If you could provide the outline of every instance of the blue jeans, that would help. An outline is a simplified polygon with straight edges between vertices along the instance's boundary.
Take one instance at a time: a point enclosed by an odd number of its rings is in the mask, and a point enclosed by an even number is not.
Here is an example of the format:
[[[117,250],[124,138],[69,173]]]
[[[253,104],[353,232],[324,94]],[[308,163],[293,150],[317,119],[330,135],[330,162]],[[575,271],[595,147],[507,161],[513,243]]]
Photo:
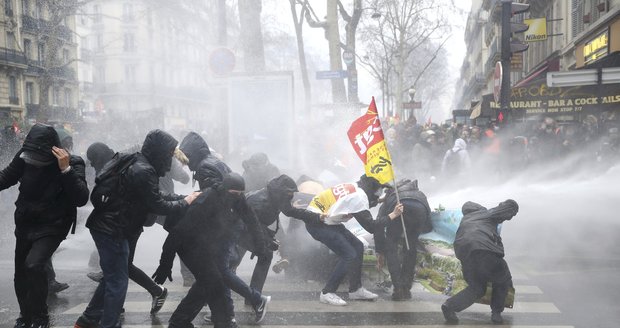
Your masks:
[[[128,270],[129,244],[126,239],[119,239],[107,234],[92,230],[90,230],[91,235],[96,245],[100,259],[100,265],[104,275],[83,315],[87,318],[95,322],[100,321],[100,328],[106,328],[119,327],[119,318],[125,299],[128,286]]]
[[[327,282],[323,289],[323,293],[331,293],[336,292],[344,277],[348,275],[349,285],[349,291],[354,292],[362,286],[361,279],[361,273],[363,261],[363,254],[364,248],[363,243],[342,224],[333,225],[319,224],[306,224],[307,230],[312,237],[326,246],[339,257],[338,261]]]
[[[234,312],[234,307],[232,298],[230,294],[231,289],[249,301],[255,306],[261,303],[261,293],[249,286],[242,280],[241,280],[231,268],[231,262],[235,262],[237,254],[236,250],[237,234],[228,238],[222,238],[220,245],[220,249],[217,253],[215,260],[223,280],[226,287],[225,297],[228,304],[228,311],[235,313]]]

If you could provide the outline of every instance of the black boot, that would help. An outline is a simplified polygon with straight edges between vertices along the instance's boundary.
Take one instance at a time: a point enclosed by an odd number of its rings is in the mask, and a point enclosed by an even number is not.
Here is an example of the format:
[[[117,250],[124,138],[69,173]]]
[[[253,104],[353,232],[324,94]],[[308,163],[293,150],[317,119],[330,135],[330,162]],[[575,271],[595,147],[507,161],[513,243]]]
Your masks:
[[[31,321],[32,320],[21,317],[20,317],[16,319],[15,323],[14,328],[29,328],[31,325]]]
[[[33,318],[30,328],[49,328],[50,326],[49,317],[47,316],[41,316]]]
[[[451,309],[444,303],[441,307],[443,314],[447,324],[453,325],[458,324],[458,318],[455,311]]]
[[[500,312],[492,312],[492,314],[491,319],[494,324],[501,324],[503,323],[503,319]]]

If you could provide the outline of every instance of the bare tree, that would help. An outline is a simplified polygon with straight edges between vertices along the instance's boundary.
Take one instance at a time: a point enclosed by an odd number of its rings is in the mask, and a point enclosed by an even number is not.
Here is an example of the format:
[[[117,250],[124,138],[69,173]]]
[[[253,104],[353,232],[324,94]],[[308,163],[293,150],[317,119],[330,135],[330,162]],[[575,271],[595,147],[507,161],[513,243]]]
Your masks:
[[[362,7],[362,0],[354,0],[353,4],[353,8],[350,15],[346,10],[340,0],[337,2],[339,11],[343,19],[346,23],[345,30],[346,35],[344,49],[353,55],[351,62],[347,64],[349,73],[348,82],[349,102],[354,103],[359,103],[358,91],[356,62],[355,58],[356,50],[356,32],[361,16],[363,10]]]
[[[442,44],[436,44],[434,40],[445,40],[445,35],[449,34],[450,28],[448,14],[451,10],[450,2],[445,1],[421,0],[417,1],[399,0],[370,0],[370,6],[381,10],[381,16],[376,23],[370,23],[363,27],[364,45],[367,51],[366,55],[362,57],[362,62],[370,67],[372,73],[388,90],[385,97],[392,98],[394,102],[394,111],[402,116],[403,100],[406,90],[416,82],[424,71],[424,67],[416,69],[410,65],[412,57],[425,63],[434,60],[434,57],[418,57],[415,53],[425,47],[441,48]],[[388,85],[388,80],[392,85]]]
[[[246,71],[250,72],[265,71],[265,55],[261,22],[262,0],[238,0],[241,45],[244,53],[244,66]]]
[[[339,34],[338,15],[338,0],[326,0],[327,8],[327,15],[324,21],[319,20],[314,11],[310,5],[308,0],[300,0],[308,9],[305,14],[306,19],[309,25],[314,28],[323,28],[325,31],[325,36],[328,42],[329,47],[330,65],[330,69],[333,71],[342,71],[341,48],[341,43]],[[346,102],[346,96],[344,82],[342,79],[331,79],[332,91],[332,97],[334,102],[338,103],[342,103]]]
[[[304,90],[304,111],[306,115],[310,115],[311,107],[312,92],[308,73],[305,50],[303,35],[303,30],[304,18],[309,11],[309,7],[299,0],[289,0],[290,4],[293,21],[295,28],[296,35],[298,56]],[[301,7],[299,14],[297,7],[299,4]]]

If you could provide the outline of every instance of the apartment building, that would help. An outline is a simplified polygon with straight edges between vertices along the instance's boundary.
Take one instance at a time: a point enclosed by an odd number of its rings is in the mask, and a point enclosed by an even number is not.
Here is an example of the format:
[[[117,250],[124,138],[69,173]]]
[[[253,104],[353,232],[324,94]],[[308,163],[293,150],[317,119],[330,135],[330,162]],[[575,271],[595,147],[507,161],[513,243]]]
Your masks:
[[[620,67],[620,0],[520,0],[530,5],[529,11],[515,16],[512,21],[522,21],[535,18],[542,20],[542,25],[547,28],[543,36],[534,37],[537,41],[528,42],[530,48],[525,52],[513,55],[511,66],[512,101],[523,101],[516,104],[532,106],[521,109],[520,120],[535,119],[541,116],[551,116],[560,121],[578,121],[598,111],[616,111],[619,106],[610,103],[588,104],[592,106],[570,108],[549,106],[560,102],[549,101],[551,94],[556,93],[554,100],[559,100],[560,96],[569,99],[572,95],[546,86],[546,77],[548,72],[577,70],[591,68]],[[473,1],[465,36],[468,51],[461,69],[461,80],[458,86],[455,107],[469,113],[460,119],[476,119],[476,124],[482,125],[491,120],[496,119],[498,105],[493,99],[493,73],[496,62],[500,60],[501,48],[500,20],[501,0]],[[579,93],[590,99],[620,96],[613,90],[620,90],[620,85],[609,85],[602,88],[585,87],[573,90],[574,97]]]
[[[195,129],[202,131],[214,112],[209,110],[210,98],[207,87],[208,77],[205,58],[208,33],[207,19],[203,16],[208,2],[190,1],[136,0],[95,0],[87,4],[83,9],[89,16],[79,23],[89,32],[80,41],[81,55],[87,59],[87,73],[83,79],[85,116],[91,120],[112,119],[120,123],[136,123],[128,129],[146,130],[152,128],[163,128],[171,130]]]
[[[75,16],[69,11],[59,11],[51,15],[47,1],[21,0],[5,0],[0,15],[0,79],[0,122],[5,123],[27,121],[70,122],[78,120],[77,100],[78,94],[76,75],[76,56],[77,48],[74,37],[75,27]]]

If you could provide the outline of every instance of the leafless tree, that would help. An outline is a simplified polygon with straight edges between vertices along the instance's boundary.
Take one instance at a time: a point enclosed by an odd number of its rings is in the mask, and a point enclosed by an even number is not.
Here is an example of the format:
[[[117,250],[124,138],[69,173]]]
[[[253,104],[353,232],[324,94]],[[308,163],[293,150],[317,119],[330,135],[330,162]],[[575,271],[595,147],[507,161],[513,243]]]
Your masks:
[[[437,58],[431,50],[430,55],[427,50],[433,48],[437,51],[442,48],[446,38],[450,31],[449,14],[454,6],[450,1],[420,0],[416,1],[402,0],[369,0],[368,5],[379,10],[381,14],[380,18],[364,25],[362,29],[363,40],[366,54],[361,57],[361,62],[370,68],[371,73],[383,86],[388,103],[393,99],[393,110],[402,115],[403,101],[407,90],[420,80],[420,76],[424,73],[426,65]],[[413,57],[416,62],[421,62],[425,65],[411,65]]]

